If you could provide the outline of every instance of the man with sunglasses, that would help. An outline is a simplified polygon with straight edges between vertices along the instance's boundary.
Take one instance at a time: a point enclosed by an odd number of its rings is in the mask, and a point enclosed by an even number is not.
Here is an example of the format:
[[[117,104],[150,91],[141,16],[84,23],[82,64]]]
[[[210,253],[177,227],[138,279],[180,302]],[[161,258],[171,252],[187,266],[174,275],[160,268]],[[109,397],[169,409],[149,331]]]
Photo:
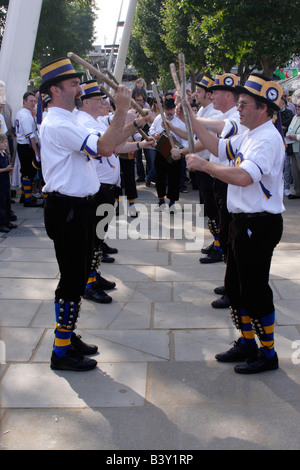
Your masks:
[[[282,138],[272,121],[274,112],[278,110],[283,91],[279,85],[259,74],[251,74],[244,87],[236,87],[239,93],[238,108],[241,124],[248,128],[246,132],[228,139],[219,139],[211,135],[190,112],[193,129],[201,141],[219,160],[220,164],[206,161],[193,154],[187,156],[188,169],[204,171],[228,184],[227,206],[232,218],[229,229],[229,237],[225,283],[226,291],[230,301],[233,323],[241,331],[241,335],[232,348],[225,352],[216,355],[216,359],[221,362],[241,362],[234,367],[235,372],[243,374],[253,374],[278,368],[278,358],[274,348],[274,333],[275,313],[272,290],[269,285],[269,273],[273,251],[281,239],[283,228],[282,212],[284,211],[283,200],[283,170],[285,151]],[[255,334],[259,337],[260,347],[256,343]]]

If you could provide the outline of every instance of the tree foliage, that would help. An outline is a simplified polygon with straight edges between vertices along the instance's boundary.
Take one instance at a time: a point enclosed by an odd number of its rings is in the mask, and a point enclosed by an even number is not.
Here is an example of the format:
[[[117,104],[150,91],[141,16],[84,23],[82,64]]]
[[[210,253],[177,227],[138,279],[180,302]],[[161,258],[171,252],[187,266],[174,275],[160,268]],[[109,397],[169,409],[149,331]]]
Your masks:
[[[197,0],[182,0],[183,8],[187,11],[193,11],[193,23],[190,29],[190,39],[193,44],[198,44],[205,36],[207,44],[206,57],[208,67],[218,67],[227,71],[234,65],[238,67],[241,74],[246,74],[254,68],[261,70],[267,75],[272,77],[273,72],[277,66],[285,66],[294,54],[299,54],[300,44],[299,22],[300,18],[300,1],[286,2],[279,0],[243,0],[229,1],[219,0],[208,2]]]
[[[94,36],[95,6],[94,0],[79,0],[75,1],[65,0],[43,0],[41,15],[34,54],[34,60],[39,62],[42,65],[57,58],[66,56],[67,52],[72,51],[80,55],[85,55],[92,47]]]
[[[186,59],[187,69],[192,73],[202,71],[213,73],[220,72],[228,72],[235,68],[243,80],[255,69],[263,71],[265,75],[272,77],[274,70],[278,67],[285,67],[294,55],[299,55],[300,47],[300,33],[299,29],[300,11],[300,0],[292,2],[285,2],[281,0],[164,0],[139,0],[135,21],[134,41],[139,43],[142,50],[150,62],[158,64],[158,78],[180,52],[184,52]],[[138,66],[133,59],[133,66]],[[134,58],[131,52],[129,57]]]
[[[164,2],[163,0],[139,0],[137,7],[134,25],[128,53],[129,59],[141,76],[145,79],[147,83],[160,79],[164,89],[173,88],[173,84],[170,73],[169,64],[176,60],[176,56],[168,49],[164,40],[164,32],[161,20],[161,7]],[[137,56],[135,51],[136,43],[143,52]]]

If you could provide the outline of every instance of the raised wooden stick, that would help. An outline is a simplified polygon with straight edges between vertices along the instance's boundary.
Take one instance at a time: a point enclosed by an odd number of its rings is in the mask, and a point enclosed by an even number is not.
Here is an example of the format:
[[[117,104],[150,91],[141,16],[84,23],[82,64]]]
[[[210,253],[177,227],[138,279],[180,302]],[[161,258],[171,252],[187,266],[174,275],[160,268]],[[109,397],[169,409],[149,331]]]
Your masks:
[[[100,78],[100,79],[113,89],[117,90],[118,86],[114,81],[110,79],[96,68],[80,57],[72,52],[69,52],[67,55],[70,59],[77,63],[81,65],[88,70],[93,74]],[[148,113],[144,110],[132,99],[131,102],[132,107],[134,107],[142,116],[146,116],[147,114]]]
[[[164,125],[165,131],[170,141],[171,147],[174,148],[175,146],[174,140],[171,134],[169,127],[167,123],[162,105],[160,99],[157,89],[156,84],[154,83],[152,83],[152,87],[154,94],[155,98],[157,102],[162,119]]]
[[[119,83],[115,76],[114,76],[112,72],[107,69],[104,69],[104,72],[108,75],[110,79],[116,83],[118,86],[119,84]]]
[[[112,102],[114,102],[114,98],[103,85],[100,84],[99,87],[106,95]],[[147,134],[141,129],[138,129],[138,131],[143,138],[148,141],[150,141],[151,140]]]
[[[191,153],[194,153],[194,134],[192,130],[191,120],[190,116],[187,102],[186,89],[186,80],[185,61],[185,57],[183,53],[179,53],[179,69],[181,81],[181,102],[188,136],[189,149]]]
[[[170,68],[174,83],[177,91],[179,95],[179,98],[181,95],[181,88],[180,81],[179,81],[177,73],[175,64],[173,63],[171,63],[170,66]]]

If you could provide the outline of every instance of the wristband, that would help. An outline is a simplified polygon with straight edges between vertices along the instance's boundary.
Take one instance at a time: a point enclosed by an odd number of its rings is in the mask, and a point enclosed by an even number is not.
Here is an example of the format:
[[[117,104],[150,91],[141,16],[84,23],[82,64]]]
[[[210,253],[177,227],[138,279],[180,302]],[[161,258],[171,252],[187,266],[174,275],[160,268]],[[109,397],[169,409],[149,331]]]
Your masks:
[[[138,129],[141,129],[142,127],[143,126],[138,126],[137,121],[136,123],[136,119],[134,119],[133,122],[134,126]]]

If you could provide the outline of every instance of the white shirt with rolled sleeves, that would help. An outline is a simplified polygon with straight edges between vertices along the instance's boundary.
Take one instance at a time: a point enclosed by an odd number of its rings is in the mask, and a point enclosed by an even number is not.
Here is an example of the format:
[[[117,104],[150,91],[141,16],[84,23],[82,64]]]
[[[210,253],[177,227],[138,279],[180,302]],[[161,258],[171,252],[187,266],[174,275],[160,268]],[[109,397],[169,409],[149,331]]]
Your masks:
[[[37,124],[29,109],[23,108],[17,112],[15,119],[16,139],[18,144],[23,144],[21,145],[27,144],[31,145],[31,140],[35,140],[36,144],[39,141],[38,136]]]
[[[120,186],[121,181],[120,172],[120,165],[119,158],[113,154],[109,157],[103,157],[99,156],[95,158],[95,167],[97,174],[100,183],[109,184]],[[89,114],[84,111],[79,110],[77,117],[80,123],[82,124],[92,132],[99,132],[101,136],[105,133],[110,123],[108,116],[103,117],[103,120],[95,119]]]
[[[240,124],[240,118],[239,113],[236,106],[235,106],[223,114],[221,112],[220,116],[216,118],[222,120],[226,123],[221,133],[218,137],[222,139],[226,139],[231,137],[235,135],[241,134],[246,131],[248,131],[246,127]],[[216,163],[220,163],[218,158],[212,154],[210,154],[210,161]],[[224,162],[223,164],[228,165],[228,162]]]
[[[228,184],[227,205],[229,213],[247,213],[268,212],[274,214],[282,213],[285,209],[283,203],[283,170],[285,155],[285,149],[281,135],[270,120],[258,127],[250,131],[250,130],[229,139],[220,139],[218,147],[220,163],[225,164],[226,160],[230,166],[238,166],[246,171],[251,176],[253,183],[246,187]]]
[[[209,104],[209,105],[205,107],[201,107],[197,114],[198,117],[207,119],[221,119],[222,117],[222,113],[214,108],[212,103]],[[196,154],[200,156],[206,160],[210,160],[210,152],[206,149]]]
[[[42,192],[47,193],[56,191],[68,196],[77,197],[84,197],[95,194],[99,191],[100,184],[95,170],[94,159],[97,155],[97,143],[100,135],[91,132],[79,122],[76,115],[64,109],[56,107],[51,107],[41,125],[40,131],[41,145],[41,156],[43,177],[46,182]]]

